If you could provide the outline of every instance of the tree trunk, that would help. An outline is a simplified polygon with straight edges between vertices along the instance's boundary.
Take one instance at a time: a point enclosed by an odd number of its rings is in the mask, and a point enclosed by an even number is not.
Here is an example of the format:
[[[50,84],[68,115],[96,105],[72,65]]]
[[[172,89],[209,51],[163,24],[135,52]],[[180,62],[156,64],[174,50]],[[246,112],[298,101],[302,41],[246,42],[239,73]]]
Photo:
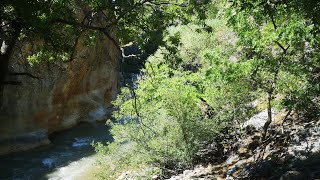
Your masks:
[[[2,108],[2,101],[3,91],[3,87],[6,83],[7,77],[9,73],[9,60],[13,52],[15,45],[16,42],[20,34],[21,30],[21,28],[19,24],[17,23],[11,23],[13,24],[12,26],[13,30],[12,33],[8,39],[7,41],[4,37],[1,41],[3,42],[0,45],[1,48],[3,43],[7,46],[7,47],[0,52],[0,111]]]
[[[267,110],[268,118],[264,125],[263,129],[264,131],[263,137],[265,137],[267,133],[268,128],[272,121],[272,108],[271,104],[272,98],[272,92],[268,92],[268,105]]]

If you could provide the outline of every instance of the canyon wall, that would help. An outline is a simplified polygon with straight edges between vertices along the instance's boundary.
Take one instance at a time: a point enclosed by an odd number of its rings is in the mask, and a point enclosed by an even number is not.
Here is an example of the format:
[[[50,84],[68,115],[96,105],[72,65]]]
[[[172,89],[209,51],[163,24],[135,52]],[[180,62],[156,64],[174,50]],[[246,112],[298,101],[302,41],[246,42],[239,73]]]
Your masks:
[[[10,72],[26,72],[36,77],[31,77],[27,75],[12,76],[10,80],[19,81],[23,85],[8,85],[4,87],[1,103],[0,120],[0,154],[19,151],[29,149],[40,145],[49,143],[48,136],[50,133],[72,127],[80,121],[90,121],[103,120],[110,113],[108,109],[111,105],[111,101],[115,98],[118,88],[119,66],[119,57],[121,53],[112,41],[102,34],[92,46],[85,46],[84,38],[81,38],[75,49],[74,59],[70,62],[42,62],[32,66],[28,64],[26,58],[28,53],[33,47],[27,43],[18,44],[10,60]]]

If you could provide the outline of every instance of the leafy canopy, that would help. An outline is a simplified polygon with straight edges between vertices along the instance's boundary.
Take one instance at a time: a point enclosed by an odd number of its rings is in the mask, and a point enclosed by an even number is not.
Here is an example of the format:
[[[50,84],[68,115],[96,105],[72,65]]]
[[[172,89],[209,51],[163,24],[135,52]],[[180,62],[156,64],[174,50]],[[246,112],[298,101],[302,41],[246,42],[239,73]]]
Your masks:
[[[137,41],[143,44],[148,41],[154,41],[154,43],[161,43],[163,30],[164,32],[167,27],[183,23],[185,24],[191,21],[193,15],[197,16],[196,20],[201,22],[205,17],[205,5],[210,1],[192,1],[146,0],[85,0],[81,1],[67,0],[42,0],[38,1],[30,0],[15,1],[7,0],[0,1],[0,16],[2,41],[7,41],[17,38],[13,35],[18,31],[20,39],[27,39],[35,41],[39,40],[43,41],[42,52],[53,51],[63,54],[70,53],[73,49],[76,37],[83,33],[89,38],[94,38],[97,32],[105,34],[119,47],[116,37],[120,39],[121,45],[132,41]]]
[[[229,4],[229,8],[226,12],[228,23],[234,30],[239,38],[237,42],[242,54],[241,61],[250,61],[254,66],[251,78],[253,83],[264,92],[270,94],[271,100],[275,99],[275,95],[279,95],[277,99],[286,109],[290,110],[294,109],[300,111],[315,111],[318,105],[314,103],[319,93],[319,80],[318,75],[320,58],[318,48],[320,44],[319,33],[319,14],[315,13],[320,7],[319,2],[311,0],[303,1],[270,1],[260,0],[256,1],[250,0],[236,0]]]

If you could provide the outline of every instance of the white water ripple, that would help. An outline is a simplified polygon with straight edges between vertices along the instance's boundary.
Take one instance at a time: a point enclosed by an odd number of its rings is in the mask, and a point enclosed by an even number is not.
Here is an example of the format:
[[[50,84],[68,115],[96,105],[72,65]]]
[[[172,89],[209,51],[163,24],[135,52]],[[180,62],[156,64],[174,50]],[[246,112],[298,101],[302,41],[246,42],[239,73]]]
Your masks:
[[[78,148],[83,146],[87,146],[90,145],[91,141],[92,143],[92,138],[74,138],[75,142],[73,142],[72,147],[76,147]]]
[[[54,159],[52,158],[46,158],[42,160],[42,164],[46,167],[50,169],[52,168],[54,163]]]

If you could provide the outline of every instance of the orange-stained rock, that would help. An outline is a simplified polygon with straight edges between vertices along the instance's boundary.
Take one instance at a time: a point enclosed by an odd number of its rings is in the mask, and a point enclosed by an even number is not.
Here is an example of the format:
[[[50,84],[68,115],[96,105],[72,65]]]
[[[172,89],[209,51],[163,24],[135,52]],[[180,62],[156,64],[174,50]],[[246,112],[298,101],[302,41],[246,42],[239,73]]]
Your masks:
[[[10,71],[17,72],[26,72],[42,78],[38,79],[31,78],[27,76],[21,76],[9,77],[13,80],[22,81],[22,86],[5,86],[3,93],[3,100],[0,112],[0,154],[22,150],[48,143],[48,135],[53,132],[72,127],[80,121],[92,121],[104,119],[108,114],[108,109],[111,105],[111,101],[115,98],[118,90],[119,60],[120,51],[107,37],[101,36],[93,46],[88,47],[84,45],[82,37],[78,43],[73,61],[67,63],[61,62],[56,62],[50,63],[44,62],[37,64],[32,67],[25,61],[26,57],[32,49],[28,43],[22,43],[23,54],[17,49],[10,60]],[[24,149],[19,145],[23,145]],[[29,144],[23,142],[30,142]]]

